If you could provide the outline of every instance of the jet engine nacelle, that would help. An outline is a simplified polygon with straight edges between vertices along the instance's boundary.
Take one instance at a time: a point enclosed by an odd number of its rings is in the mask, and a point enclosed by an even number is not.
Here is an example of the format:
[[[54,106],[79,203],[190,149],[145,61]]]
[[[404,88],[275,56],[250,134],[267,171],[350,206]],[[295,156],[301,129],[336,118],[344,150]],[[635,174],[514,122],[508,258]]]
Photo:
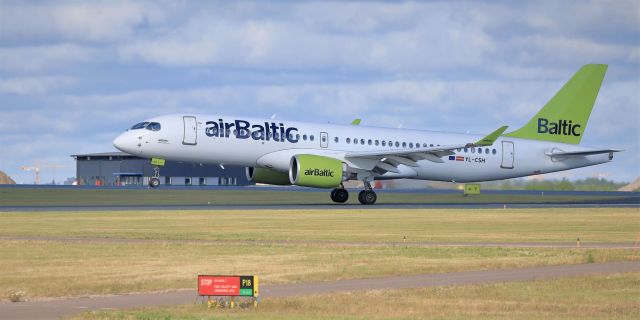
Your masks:
[[[264,168],[246,167],[246,176],[248,180],[253,182],[266,184],[277,185],[291,185],[288,174]]]
[[[344,179],[343,174],[346,170],[346,164],[339,160],[332,158],[322,156],[306,154],[302,154],[293,156],[290,161],[289,172],[289,182],[294,185],[321,188],[334,188],[339,186]]]

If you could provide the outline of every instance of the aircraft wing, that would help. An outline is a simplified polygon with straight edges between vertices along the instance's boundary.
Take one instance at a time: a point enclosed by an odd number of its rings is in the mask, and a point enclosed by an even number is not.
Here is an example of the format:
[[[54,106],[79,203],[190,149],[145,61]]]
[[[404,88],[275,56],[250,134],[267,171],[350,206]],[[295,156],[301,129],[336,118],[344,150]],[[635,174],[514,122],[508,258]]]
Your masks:
[[[422,160],[426,160],[438,163],[444,163],[443,157],[454,155],[453,150],[467,148],[482,146],[491,146],[496,140],[507,128],[507,126],[503,126],[478,141],[469,143],[430,147],[423,148],[382,150],[347,152],[344,158],[360,158],[375,159],[379,160],[374,169],[375,172],[382,174],[385,172],[392,172],[399,173],[398,165],[402,164],[411,167],[418,167],[417,161]]]

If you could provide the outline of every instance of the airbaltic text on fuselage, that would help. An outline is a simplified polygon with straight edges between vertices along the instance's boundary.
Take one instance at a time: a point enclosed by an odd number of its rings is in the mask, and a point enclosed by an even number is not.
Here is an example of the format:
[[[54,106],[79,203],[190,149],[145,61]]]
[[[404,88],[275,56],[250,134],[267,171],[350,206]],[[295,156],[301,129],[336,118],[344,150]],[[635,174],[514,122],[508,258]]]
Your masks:
[[[560,120],[556,123],[557,122],[551,122],[545,118],[538,118],[538,133],[545,133],[557,135],[566,135],[581,136],[579,130],[581,126],[580,124],[573,124],[571,120]]]
[[[307,176],[311,176],[328,177],[332,177],[334,176],[334,172],[332,170],[326,169],[306,169],[304,173]]]
[[[206,123],[205,134],[210,137],[223,137],[227,138],[234,134],[237,139],[246,139],[251,138],[255,140],[271,140],[281,142],[288,141],[292,143],[297,143],[298,141],[297,133],[298,129],[294,127],[285,127],[283,123],[267,122],[259,124],[251,124],[250,122],[243,120],[235,120],[232,122],[226,122],[219,118],[218,121],[207,121]]]

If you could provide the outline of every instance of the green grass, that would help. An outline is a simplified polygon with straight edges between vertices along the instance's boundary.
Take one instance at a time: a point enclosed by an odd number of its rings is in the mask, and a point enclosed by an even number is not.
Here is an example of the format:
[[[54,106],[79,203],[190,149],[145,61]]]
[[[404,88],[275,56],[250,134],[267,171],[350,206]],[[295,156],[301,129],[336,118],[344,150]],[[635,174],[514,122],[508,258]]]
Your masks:
[[[383,243],[400,242],[406,236],[408,242],[574,242],[579,236],[583,242],[634,242],[640,231],[640,210],[632,208],[615,208],[579,209],[473,209],[468,210],[430,209],[306,210],[281,210],[179,211],[51,212],[0,213],[0,236],[37,236],[176,240],[209,240],[270,241],[274,240],[305,241],[349,241]]]
[[[299,297],[264,299],[257,308],[233,309],[208,309],[202,304],[194,304],[141,309],[128,311],[100,311],[85,313],[71,317],[76,320],[96,319],[113,320],[147,319],[323,319],[476,319],[640,319],[640,272],[601,276],[603,275],[530,282],[520,282],[467,286],[436,287],[405,290],[384,290],[330,294]]]
[[[201,244],[141,243],[71,243],[27,241],[0,241],[0,269],[10,271],[0,274],[0,293],[19,289],[25,291],[27,299],[51,297],[158,291],[170,289],[194,288],[197,274],[254,274],[259,276],[261,284],[293,283],[386,276],[510,268],[546,265],[586,263],[590,254],[595,262],[614,261],[624,261],[632,258],[631,250],[607,250],[500,248],[398,248],[362,246],[354,247],[319,245],[223,245]]]
[[[16,288],[25,290],[28,298],[151,291],[169,289],[192,288],[197,274],[202,273],[254,274],[260,276],[263,283],[286,283],[410,274],[505,268],[555,264],[587,263],[590,255],[594,262],[631,260],[638,255],[632,250],[599,249],[489,248],[426,247],[412,246],[412,242],[503,242],[507,241],[558,242],[572,243],[578,235],[584,242],[633,242],[640,231],[640,212],[635,209],[549,209],[542,212],[532,209],[443,210],[435,209],[396,210],[270,210],[252,211],[63,212],[0,213],[0,270],[7,270],[0,275],[0,293]],[[408,240],[407,247],[385,245],[401,242],[404,235]],[[69,237],[86,239],[82,241],[70,241]],[[214,242],[199,242],[190,240],[209,240]]]
[[[120,205],[223,205],[246,204],[250,205],[273,204],[330,204],[329,191],[323,192],[306,192],[259,190],[254,189],[240,190],[206,190],[190,189],[186,190],[166,189],[152,190],[134,189],[45,189],[1,188],[0,193],[0,206],[59,206]],[[595,202],[605,200],[613,201],[625,198],[618,196],[609,196],[521,195],[506,195],[484,194],[469,196],[458,194],[391,193],[379,192],[378,203],[519,203],[570,202]],[[357,203],[357,196],[356,192],[351,192],[349,203]]]

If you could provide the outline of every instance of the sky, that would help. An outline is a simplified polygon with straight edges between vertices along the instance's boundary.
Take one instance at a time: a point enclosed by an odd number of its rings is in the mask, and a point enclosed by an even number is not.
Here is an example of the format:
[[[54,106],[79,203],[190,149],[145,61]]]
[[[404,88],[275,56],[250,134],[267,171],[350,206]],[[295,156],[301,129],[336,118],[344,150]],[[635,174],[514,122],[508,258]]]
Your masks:
[[[115,151],[111,140],[133,124],[153,116],[172,113],[198,113],[261,117],[346,124],[359,117],[365,125],[487,134],[503,124],[515,129],[525,124],[584,63],[608,63],[609,68],[581,144],[588,146],[625,149],[607,164],[548,175],[544,177],[578,179],[597,176],[618,181],[633,181],[640,173],[640,1],[606,1],[426,1],[422,2],[238,1],[0,1],[0,168],[20,183],[33,183],[33,173],[21,170],[21,166],[37,163],[67,167],[41,170],[42,181],[61,181],[76,174],[72,154]]]

